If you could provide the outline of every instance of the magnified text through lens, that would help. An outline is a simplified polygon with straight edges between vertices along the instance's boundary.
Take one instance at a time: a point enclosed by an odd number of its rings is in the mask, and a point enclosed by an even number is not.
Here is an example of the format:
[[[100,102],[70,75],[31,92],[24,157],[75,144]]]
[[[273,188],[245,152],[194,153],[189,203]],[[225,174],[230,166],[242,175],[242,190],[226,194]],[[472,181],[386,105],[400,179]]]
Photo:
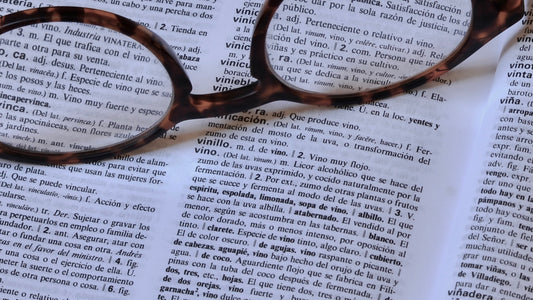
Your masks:
[[[348,1],[318,0],[287,0],[281,4],[269,27],[267,34],[267,51],[272,69],[281,78],[291,85],[308,91],[332,94],[348,94],[389,85],[411,77],[434,66],[445,59],[460,45],[468,31],[470,24],[471,2],[462,0],[442,1],[417,0],[371,1],[354,0]]]
[[[141,44],[123,34],[102,27],[78,23],[54,22],[21,27],[0,35],[0,142],[25,150],[54,153],[75,152],[101,148],[131,139],[158,123],[167,112],[172,98],[172,85],[168,74],[157,58]]]

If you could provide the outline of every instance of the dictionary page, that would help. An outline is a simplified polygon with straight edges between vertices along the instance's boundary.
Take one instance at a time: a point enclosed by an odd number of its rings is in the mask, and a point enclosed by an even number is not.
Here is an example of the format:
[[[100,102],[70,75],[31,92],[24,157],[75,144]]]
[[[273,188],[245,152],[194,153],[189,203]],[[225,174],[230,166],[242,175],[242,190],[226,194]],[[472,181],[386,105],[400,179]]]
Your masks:
[[[530,67],[533,60],[530,54],[531,40],[531,11],[528,11],[522,21],[501,38],[506,44],[499,61],[483,124],[484,130],[480,131],[474,157],[463,197],[469,206],[458,214],[457,230],[446,257],[446,266],[442,274],[448,278],[437,291],[434,299],[461,299],[465,298],[506,299],[528,299],[533,291],[531,280],[531,252],[532,230],[531,203],[533,199],[532,182],[533,158],[532,154],[533,134],[533,110]]]
[[[421,88],[394,98],[362,106],[316,107],[281,101],[235,114],[180,123],[155,142],[128,154],[88,164],[42,166],[0,160],[0,240],[0,294],[8,298],[31,299],[193,299],[263,299],[267,298],[292,299],[426,299],[440,278],[438,262],[450,237],[454,213],[465,201],[459,193],[488,94],[496,61],[498,47],[492,47],[475,55],[458,69]],[[110,0],[86,1],[83,5],[118,13],[145,25],[163,37],[179,57],[193,84],[193,94],[217,92],[251,83],[248,59],[250,38],[262,1],[163,1]],[[50,61],[56,64],[36,66],[31,78],[45,78],[53,84],[48,68],[89,63],[94,52],[103,56],[106,48],[131,59],[133,65],[147,62],[117,39],[99,52],[87,42],[71,53],[62,51],[61,43],[49,46]],[[280,8],[303,19],[309,8],[338,12],[343,7],[332,1],[303,1]],[[2,92],[7,95],[21,87],[37,87],[9,76],[18,69],[8,58],[2,58]],[[51,35],[28,35],[45,44],[60,37],[97,39],[96,35],[77,31],[59,32],[53,27],[39,27]],[[11,2],[0,8],[3,15],[32,6],[79,5],[76,1]],[[375,3],[361,3],[357,14],[370,14],[378,8]],[[378,45],[391,47],[377,28],[372,32]],[[72,89],[78,99],[90,84],[77,82],[83,89]],[[321,71],[318,57],[312,61],[312,72]],[[457,18],[466,18],[467,11],[455,11]],[[148,82],[142,74],[135,74],[139,82]],[[45,97],[45,90],[38,88],[36,96]],[[289,80],[306,81],[297,75]]]

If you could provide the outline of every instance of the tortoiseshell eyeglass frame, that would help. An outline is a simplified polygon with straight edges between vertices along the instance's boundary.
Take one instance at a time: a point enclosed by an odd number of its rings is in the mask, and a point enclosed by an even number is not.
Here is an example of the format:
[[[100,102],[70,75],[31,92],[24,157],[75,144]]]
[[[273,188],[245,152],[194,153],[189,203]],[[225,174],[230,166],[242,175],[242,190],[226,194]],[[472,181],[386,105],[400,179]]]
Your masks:
[[[107,147],[81,152],[55,153],[31,152],[0,143],[0,157],[25,162],[48,164],[78,163],[100,160],[130,151],[146,144],[160,136],[178,123],[186,120],[211,117],[240,112],[278,100],[286,100],[305,104],[324,105],[352,105],[363,104],[397,95],[417,87],[442,75],[463,61],[493,38],[524,17],[524,7],[523,0],[472,0],[472,17],[469,31],[458,48],[439,64],[409,79],[384,87],[352,94],[335,95],[319,94],[298,89],[285,82],[273,73],[267,59],[266,44],[266,35],[269,23],[283,0],[266,0],[258,16],[252,38],[250,58],[251,62],[251,75],[258,80],[249,85],[224,92],[201,95],[190,94],[192,86],[176,55],[164,41],[150,30],[128,19],[113,13],[88,8],[72,7],[46,7],[22,11],[0,17],[0,34],[20,27],[38,23],[53,22],[76,22],[102,26],[122,33],[141,43],[158,57],[168,72],[172,81],[173,97],[168,113],[162,118],[160,122],[132,139]]]

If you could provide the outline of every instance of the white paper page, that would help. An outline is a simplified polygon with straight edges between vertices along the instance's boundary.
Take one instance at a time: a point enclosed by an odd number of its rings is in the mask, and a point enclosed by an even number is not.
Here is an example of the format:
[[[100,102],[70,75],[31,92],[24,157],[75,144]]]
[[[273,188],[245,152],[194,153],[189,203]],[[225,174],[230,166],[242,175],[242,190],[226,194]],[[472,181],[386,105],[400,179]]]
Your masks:
[[[427,180],[432,183],[429,197],[430,207],[420,222],[423,226],[417,250],[420,258],[413,264],[415,282],[422,282],[426,285],[439,286],[442,278],[445,273],[442,268],[446,268],[450,264],[448,246],[457,244],[459,242],[450,237],[464,229],[464,223],[456,215],[469,210],[471,206],[469,196],[463,191],[470,190],[473,175],[469,173],[469,166],[473,168],[472,161],[476,159],[475,149],[482,120],[485,115],[487,103],[502,42],[502,38],[497,38],[454,70],[450,72],[450,76],[458,77],[453,86],[448,88],[453,100],[453,111],[449,126],[454,129],[447,132],[448,137],[442,140],[448,141],[443,147],[442,166]],[[431,294],[421,294],[420,285],[413,285],[408,287],[411,299],[440,299]],[[469,125],[460,121],[468,119]]]
[[[527,95],[531,90],[529,80],[520,74],[519,63],[529,63],[529,44],[521,41],[528,36],[527,18],[499,38],[504,42],[504,50],[499,61],[487,108],[472,160],[467,183],[462,194],[466,204],[457,214],[453,238],[443,260],[443,280],[433,296],[434,299],[458,299],[477,297],[485,297],[489,299],[520,299],[531,295],[527,254],[530,242],[528,227],[530,223],[527,199],[531,197],[531,178],[530,174],[531,146],[527,144],[531,137],[527,132],[532,127],[528,125],[530,101]],[[506,136],[507,140],[501,140],[500,135]],[[515,97],[513,93],[522,93]]]

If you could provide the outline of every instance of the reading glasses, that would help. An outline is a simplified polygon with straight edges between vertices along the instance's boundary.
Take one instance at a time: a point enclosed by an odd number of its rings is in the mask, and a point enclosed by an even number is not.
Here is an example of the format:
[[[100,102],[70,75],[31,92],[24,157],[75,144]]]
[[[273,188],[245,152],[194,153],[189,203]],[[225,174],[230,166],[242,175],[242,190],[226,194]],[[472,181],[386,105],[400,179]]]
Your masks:
[[[249,73],[256,81],[247,85],[208,94],[193,94],[191,81],[184,70],[196,60],[201,60],[198,53],[180,45],[169,45],[151,30],[117,14],[89,8],[71,7],[47,7],[16,12],[0,18],[0,157],[16,160],[41,163],[72,163],[99,160],[132,150],[148,143],[183,121],[241,112],[277,100],[319,105],[350,105],[363,104],[400,94],[435,79],[461,62],[497,35],[521,19],[525,13],[522,0],[452,0],[336,1],[266,0],[258,14],[252,39],[249,64],[241,62],[230,47],[217,79],[230,85],[241,82],[242,66],[249,66]],[[190,39],[203,39],[193,25],[167,27],[165,33],[184,34]],[[242,16],[257,15],[253,8],[247,8]],[[212,74],[203,74],[207,81]],[[175,49],[182,49],[176,56]]]

